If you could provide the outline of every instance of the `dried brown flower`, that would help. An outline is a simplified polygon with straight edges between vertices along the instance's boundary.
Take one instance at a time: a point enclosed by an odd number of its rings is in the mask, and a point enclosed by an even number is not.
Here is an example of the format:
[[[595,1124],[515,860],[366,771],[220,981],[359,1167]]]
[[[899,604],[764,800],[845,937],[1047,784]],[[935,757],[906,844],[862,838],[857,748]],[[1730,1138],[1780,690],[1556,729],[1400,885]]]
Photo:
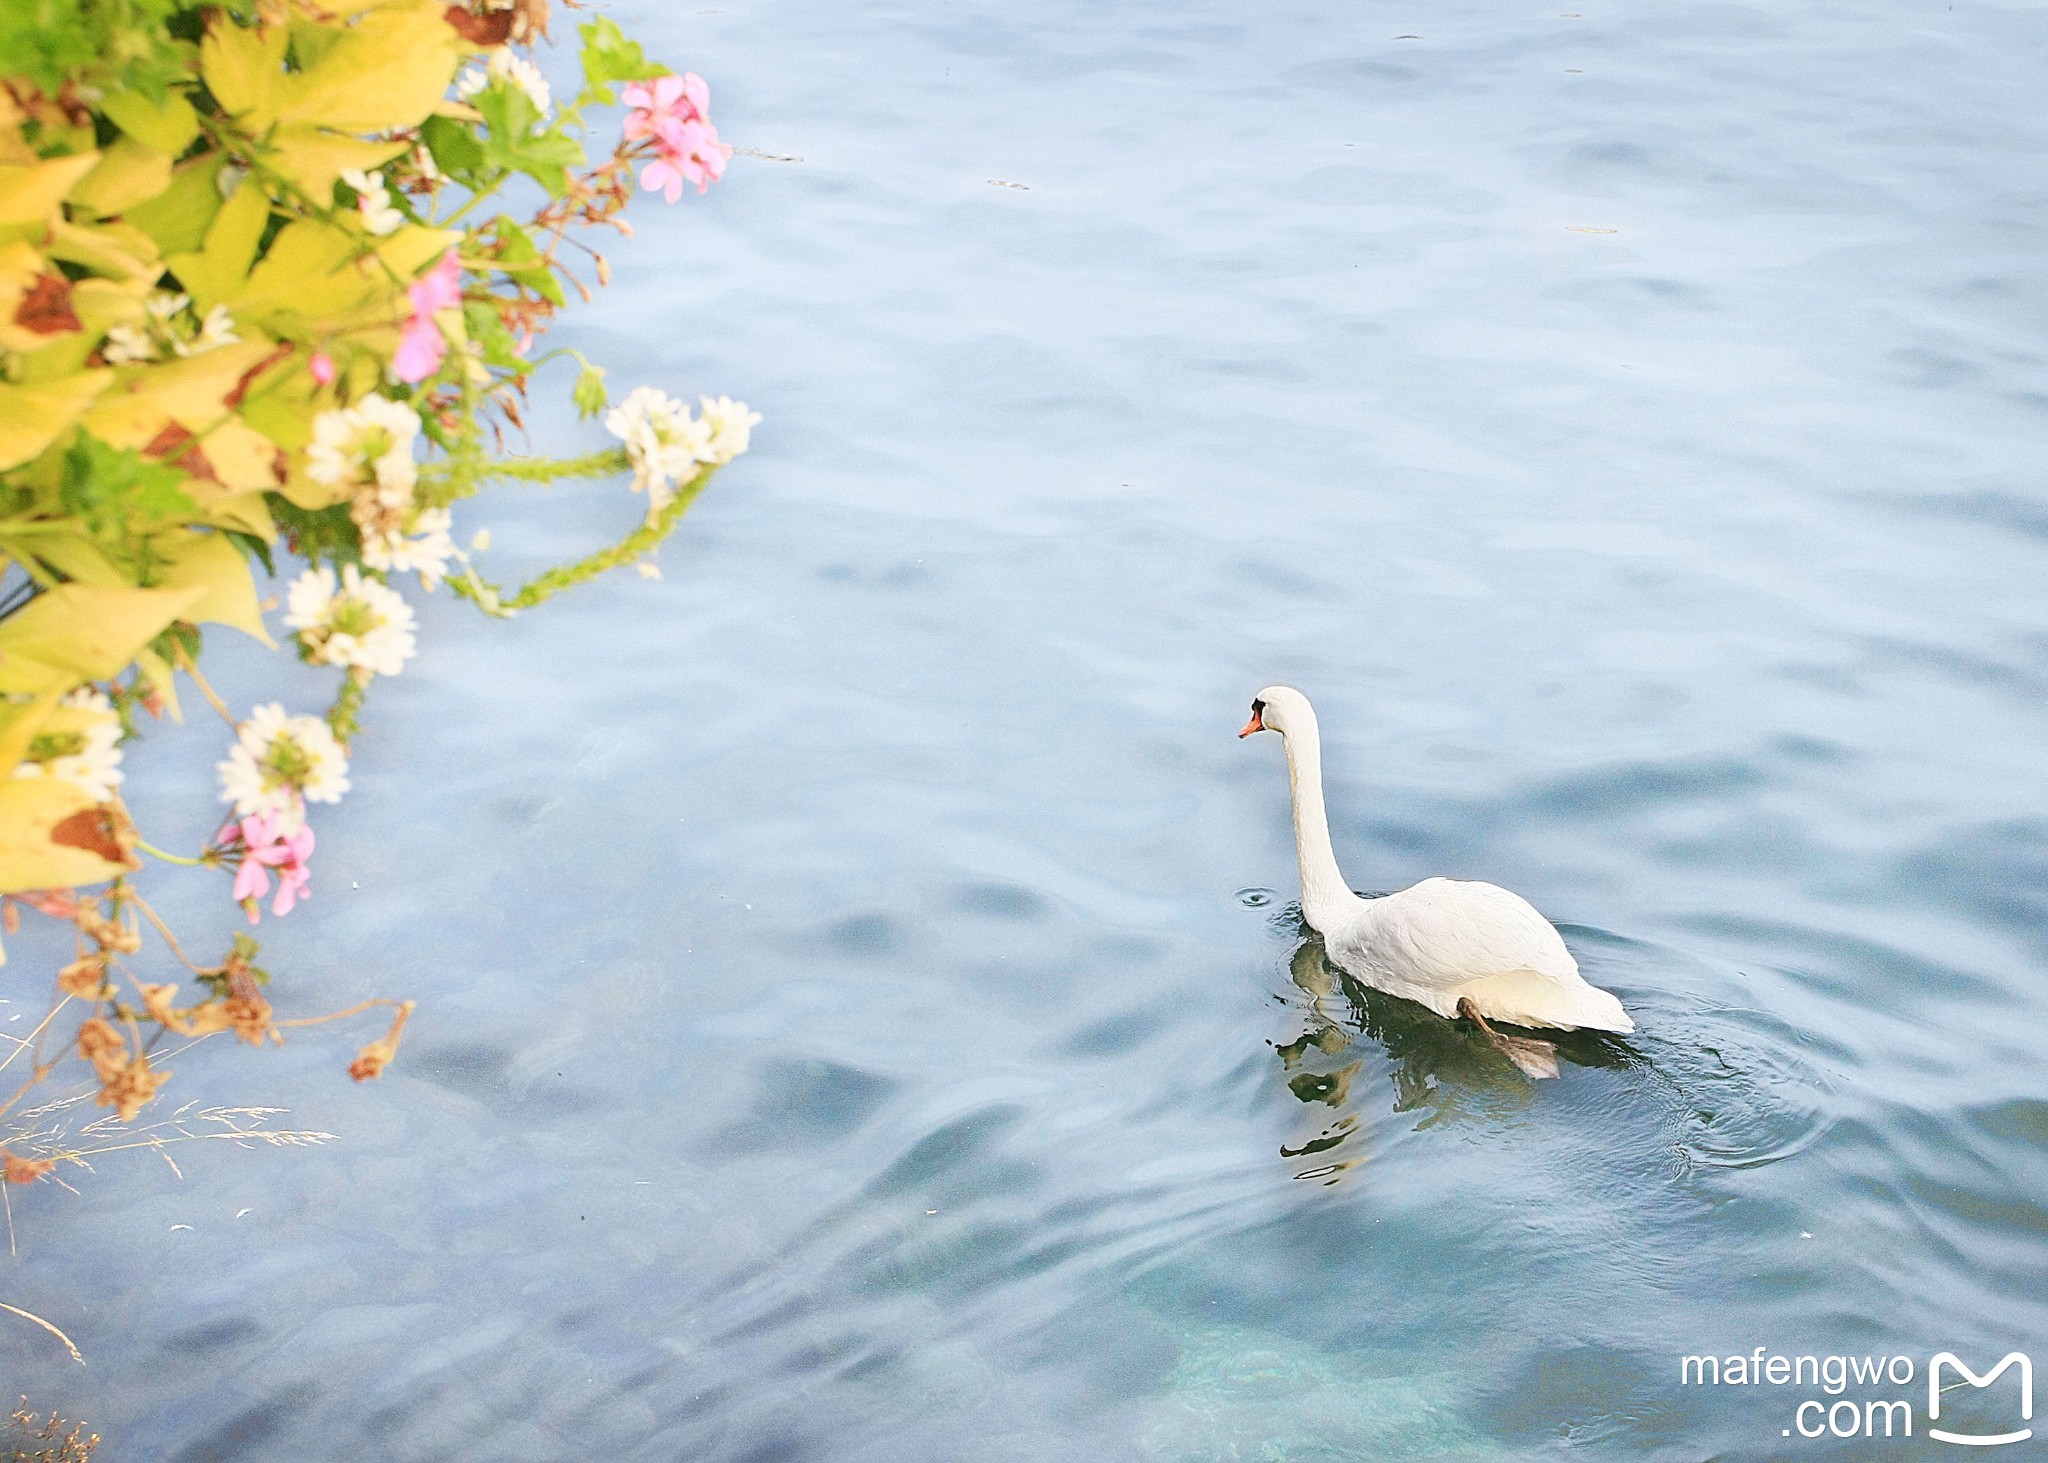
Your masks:
[[[224,1001],[225,1014],[239,1041],[260,1046],[267,1036],[282,1044],[282,1036],[274,1028],[271,1005],[262,995],[253,992],[248,995],[232,995]]]
[[[96,901],[79,901],[72,916],[81,934],[95,943],[104,951],[121,954],[134,954],[142,948],[140,930],[132,918],[125,922],[105,917],[100,913]]]
[[[0,1147],[0,1179],[7,1183],[30,1184],[55,1168],[55,1159],[28,1159],[22,1158],[5,1149]]]
[[[104,952],[80,957],[58,972],[58,986],[64,994],[80,999],[93,1000],[100,999],[106,982],[108,957]]]
[[[350,1077],[358,1082],[376,1078],[396,1056],[403,1030],[414,1008],[414,1002],[406,1001],[401,1004],[392,1025],[383,1038],[362,1048],[349,1070]]]
[[[138,983],[138,990],[142,997],[149,1018],[175,1030],[179,1027],[180,1022],[172,1003],[179,987],[176,983],[162,984]]]
[[[102,1017],[94,1016],[82,1023],[77,1034],[76,1043],[79,1056],[93,1065],[104,1082],[110,1069],[117,1069],[126,1055],[126,1041],[115,1027]]]
[[[126,1063],[115,1066],[111,1074],[103,1068],[100,1073],[102,1088],[95,1105],[115,1107],[122,1122],[131,1121],[154,1096],[168,1076],[152,1071],[146,1055],[138,1054]]]

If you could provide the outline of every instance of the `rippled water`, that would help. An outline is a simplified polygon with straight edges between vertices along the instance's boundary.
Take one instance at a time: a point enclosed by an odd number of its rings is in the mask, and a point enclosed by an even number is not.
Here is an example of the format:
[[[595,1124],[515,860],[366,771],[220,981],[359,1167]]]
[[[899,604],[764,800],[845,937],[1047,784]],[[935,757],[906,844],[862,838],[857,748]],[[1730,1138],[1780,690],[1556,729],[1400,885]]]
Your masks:
[[[498,630],[430,604],[423,655],[374,710],[351,801],[323,818],[315,902],[264,933],[303,1010],[396,991],[424,1001],[400,1066],[360,1090],[340,1075],[357,1035],[305,1034],[274,1056],[197,1052],[176,1073],[182,1100],[275,1097],[338,1142],[320,1153],[185,1146],[182,1184],[151,1157],[19,1197],[1,1298],[49,1315],[86,1350],[82,1372],[26,1328],[0,1330],[6,1386],[99,1425],[116,1459],[1269,1460],[1936,1456],[1944,1445],[1782,1441],[1799,1389],[1678,1386],[1682,1353],[2048,1353],[2048,1001],[2048,649],[2042,25],[2032,6],[1858,4],[933,6],[729,2],[721,9],[622,4],[619,18],[713,81],[726,136],[750,149],[710,198],[643,212],[614,289],[572,337],[631,383],[731,392],[767,413],[754,453],[716,484],[650,583],[626,577]],[[1567,1042],[1565,1079],[1534,1088],[1464,1031],[1338,981],[1298,924],[1279,746],[1232,737],[1253,689],[1284,677],[1319,699],[1340,858],[1360,888],[1477,875],[1526,892],[1642,1022],[1635,1038]],[[471,511],[520,565],[566,556],[632,514],[616,483]],[[164,844],[202,834],[214,735],[198,724],[132,755],[184,781],[141,810]],[[188,928],[226,930],[213,890],[182,905]]]

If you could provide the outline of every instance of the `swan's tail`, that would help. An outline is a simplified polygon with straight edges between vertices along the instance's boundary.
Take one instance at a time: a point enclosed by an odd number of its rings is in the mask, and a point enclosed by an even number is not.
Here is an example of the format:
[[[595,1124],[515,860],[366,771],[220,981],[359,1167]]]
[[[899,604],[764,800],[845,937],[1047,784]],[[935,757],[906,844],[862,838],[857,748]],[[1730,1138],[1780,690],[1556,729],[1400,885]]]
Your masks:
[[[1455,989],[1454,996],[1470,998],[1488,1019],[1526,1027],[1594,1030],[1622,1034],[1632,1032],[1636,1026],[1615,996],[1576,977],[1570,982],[1526,970],[1480,978]]]

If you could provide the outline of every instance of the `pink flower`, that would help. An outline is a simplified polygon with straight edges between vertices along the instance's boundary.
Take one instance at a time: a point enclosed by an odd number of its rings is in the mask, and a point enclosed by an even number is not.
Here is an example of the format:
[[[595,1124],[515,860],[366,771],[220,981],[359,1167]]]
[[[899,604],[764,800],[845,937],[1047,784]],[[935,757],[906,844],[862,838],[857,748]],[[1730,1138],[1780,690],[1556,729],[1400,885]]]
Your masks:
[[[701,196],[721,176],[733,149],[721,142],[709,117],[709,88],[702,78],[690,72],[683,76],[665,75],[654,79],[651,85],[634,84],[624,89],[622,96],[631,108],[623,129],[627,140],[651,140],[656,157],[642,171],[640,182],[645,191],[661,191],[671,204],[678,200],[685,181],[695,183]]]
[[[298,900],[309,895],[310,868],[306,865],[314,846],[314,832],[301,820],[287,832],[280,814],[266,811],[245,816],[222,830],[221,842],[240,841],[244,851],[231,897],[246,904],[252,925],[260,919],[254,903],[269,890],[268,869],[276,868],[280,884],[271,912],[280,917],[288,914]]]
[[[433,317],[436,311],[458,306],[461,299],[461,264],[452,246],[428,273],[408,287],[407,295],[412,311],[403,328],[400,344],[391,364],[394,376],[402,382],[415,383],[437,372],[446,353],[446,342]]]
[[[316,383],[323,387],[332,384],[337,374],[336,367],[332,357],[325,350],[316,352],[310,357],[309,370]]]
[[[659,157],[642,170],[641,185],[645,191],[663,191],[667,202],[677,202],[684,180],[695,183],[700,195],[721,177],[733,149],[719,142],[715,129],[707,122],[691,121],[675,129],[672,137],[666,136],[657,139]]]
[[[708,84],[694,72],[679,77],[669,73],[655,78],[651,86],[635,83],[623,89],[622,98],[633,110],[626,119],[624,133],[629,140],[658,134],[662,128],[693,120],[708,121],[709,95]]]

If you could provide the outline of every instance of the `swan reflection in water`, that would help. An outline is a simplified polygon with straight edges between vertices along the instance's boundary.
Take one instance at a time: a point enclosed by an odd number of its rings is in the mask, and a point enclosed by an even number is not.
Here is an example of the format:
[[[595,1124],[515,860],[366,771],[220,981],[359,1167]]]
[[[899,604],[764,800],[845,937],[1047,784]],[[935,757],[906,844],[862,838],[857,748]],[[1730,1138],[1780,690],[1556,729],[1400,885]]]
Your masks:
[[[1375,1044],[1388,1062],[1395,1114],[1419,1113],[1418,1129],[1466,1121],[1508,1124],[1543,1098],[1537,1086],[1469,1023],[1444,1019],[1420,1005],[1362,985],[1328,961],[1320,936],[1297,924],[1300,941],[1291,960],[1290,975],[1307,1002],[1288,1002],[1304,1023],[1295,1039],[1275,1045],[1288,1091],[1315,1114],[1303,1138],[1280,1146],[1283,1158],[1315,1160],[1294,1177],[1334,1185],[1365,1156],[1347,1151],[1356,1135],[1374,1084]],[[1568,1066],[1620,1068],[1639,1060],[1625,1041],[1598,1033],[1544,1031],[1543,1037],[1556,1043],[1559,1060]]]

